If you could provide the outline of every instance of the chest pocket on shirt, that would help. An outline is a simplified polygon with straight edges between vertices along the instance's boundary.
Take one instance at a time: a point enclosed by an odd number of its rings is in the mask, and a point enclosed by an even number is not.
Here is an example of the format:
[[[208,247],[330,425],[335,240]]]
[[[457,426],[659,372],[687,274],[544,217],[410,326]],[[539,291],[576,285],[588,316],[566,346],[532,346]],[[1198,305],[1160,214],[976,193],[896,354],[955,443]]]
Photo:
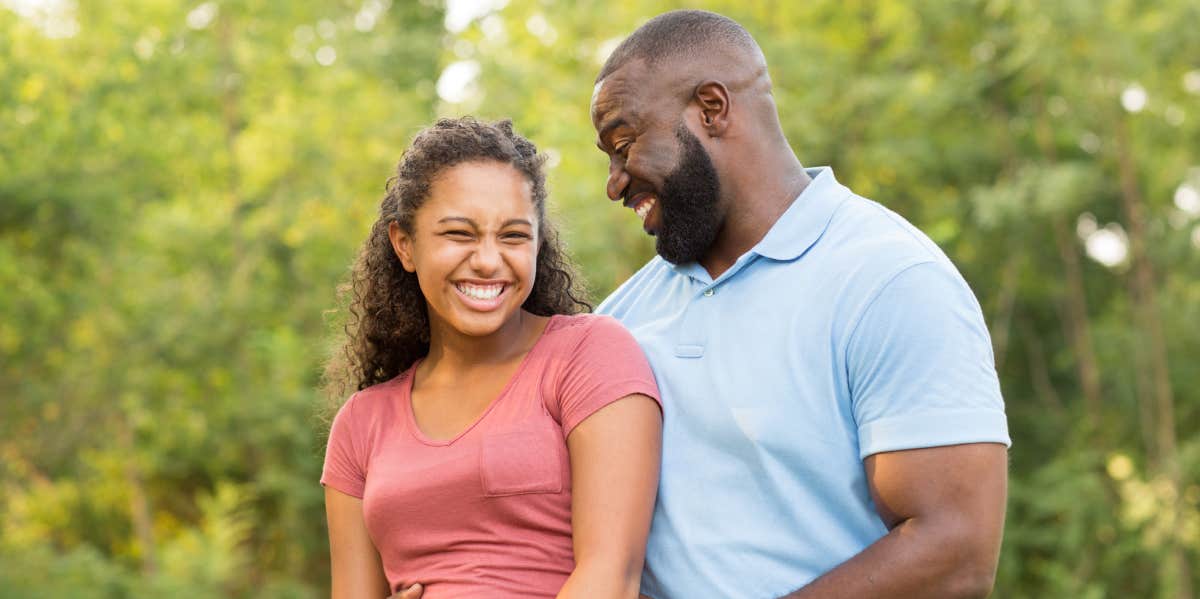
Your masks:
[[[485,496],[493,497],[535,493],[561,493],[564,486],[561,464],[566,449],[563,439],[554,429],[522,430],[488,434],[483,438],[480,456],[480,472]]]

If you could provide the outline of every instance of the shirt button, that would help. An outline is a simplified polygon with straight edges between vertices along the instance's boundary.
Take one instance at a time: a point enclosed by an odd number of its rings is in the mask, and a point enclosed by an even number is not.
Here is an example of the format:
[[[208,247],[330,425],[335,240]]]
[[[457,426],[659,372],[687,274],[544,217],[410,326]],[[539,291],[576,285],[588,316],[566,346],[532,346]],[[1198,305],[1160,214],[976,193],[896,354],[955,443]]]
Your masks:
[[[715,292],[714,289],[710,288],[704,291],[703,294],[705,297],[709,297],[713,296]]]

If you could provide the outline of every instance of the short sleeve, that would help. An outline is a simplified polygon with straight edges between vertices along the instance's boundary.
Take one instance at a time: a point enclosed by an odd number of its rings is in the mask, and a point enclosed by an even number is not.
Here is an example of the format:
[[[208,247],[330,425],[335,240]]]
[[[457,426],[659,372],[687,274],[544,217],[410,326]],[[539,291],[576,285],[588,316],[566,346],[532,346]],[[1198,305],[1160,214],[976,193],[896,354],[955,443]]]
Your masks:
[[[965,281],[950,264],[942,262],[923,262],[903,270],[882,287],[863,312],[847,343],[846,358],[852,410],[859,433],[860,458],[882,452],[980,442],[1011,444],[989,336],[979,305]]]
[[[366,453],[361,433],[362,428],[354,416],[354,396],[339,409],[334,419],[328,441],[322,475],[320,480],[321,484],[358,498],[362,498],[365,484],[366,472]]]
[[[641,349],[630,333],[616,320],[607,316],[589,316],[580,340],[567,360],[561,373],[556,396],[564,435],[569,434],[579,423],[604,406],[632,394],[643,394],[660,403],[658,390],[650,367]]]

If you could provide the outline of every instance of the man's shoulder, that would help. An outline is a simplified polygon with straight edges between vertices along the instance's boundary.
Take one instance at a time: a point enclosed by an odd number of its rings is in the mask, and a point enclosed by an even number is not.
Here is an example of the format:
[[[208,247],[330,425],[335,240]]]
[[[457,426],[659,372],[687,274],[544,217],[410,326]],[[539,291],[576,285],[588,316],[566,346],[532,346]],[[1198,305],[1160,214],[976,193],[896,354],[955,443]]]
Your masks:
[[[594,312],[598,314],[609,315],[619,320],[638,299],[648,291],[677,274],[673,266],[661,257],[656,255],[631,276],[601,302]]]
[[[831,220],[826,235],[821,240],[838,246],[842,252],[852,252],[858,255],[869,255],[884,261],[909,262],[916,260],[940,261],[946,259],[944,252],[923,232],[902,216],[882,204],[852,193]]]
[[[852,193],[834,215],[818,243],[819,253],[831,269],[839,273],[839,277],[872,287],[881,280],[888,279],[917,264],[931,263],[957,274],[957,270],[943,250],[927,235],[902,216],[879,203]]]
[[[946,310],[957,309],[979,311],[978,302],[966,279],[942,249],[927,235],[900,215],[879,203],[853,194],[832,220],[822,242],[827,244],[823,255],[829,259],[825,268],[836,275],[839,303],[850,308],[842,314],[852,320],[857,319],[866,307],[887,290],[892,304],[898,309],[912,305],[939,306]]]

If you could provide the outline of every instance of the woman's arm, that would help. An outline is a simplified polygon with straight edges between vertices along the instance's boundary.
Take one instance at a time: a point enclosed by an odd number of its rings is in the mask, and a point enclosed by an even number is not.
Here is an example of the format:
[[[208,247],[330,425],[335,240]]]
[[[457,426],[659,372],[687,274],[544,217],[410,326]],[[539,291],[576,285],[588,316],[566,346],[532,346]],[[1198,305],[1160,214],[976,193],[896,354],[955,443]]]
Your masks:
[[[385,577],[379,555],[368,535],[363,516],[362,500],[326,486],[325,497],[331,555],[332,599],[382,599],[390,595],[388,584]]]
[[[634,394],[613,402],[590,415],[572,430],[567,439],[572,475],[572,520],[575,569],[557,596],[561,599],[574,598],[631,599],[637,598],[646,542],[657,488],[661,449],[661,413],[655,401],[644,395]]]

